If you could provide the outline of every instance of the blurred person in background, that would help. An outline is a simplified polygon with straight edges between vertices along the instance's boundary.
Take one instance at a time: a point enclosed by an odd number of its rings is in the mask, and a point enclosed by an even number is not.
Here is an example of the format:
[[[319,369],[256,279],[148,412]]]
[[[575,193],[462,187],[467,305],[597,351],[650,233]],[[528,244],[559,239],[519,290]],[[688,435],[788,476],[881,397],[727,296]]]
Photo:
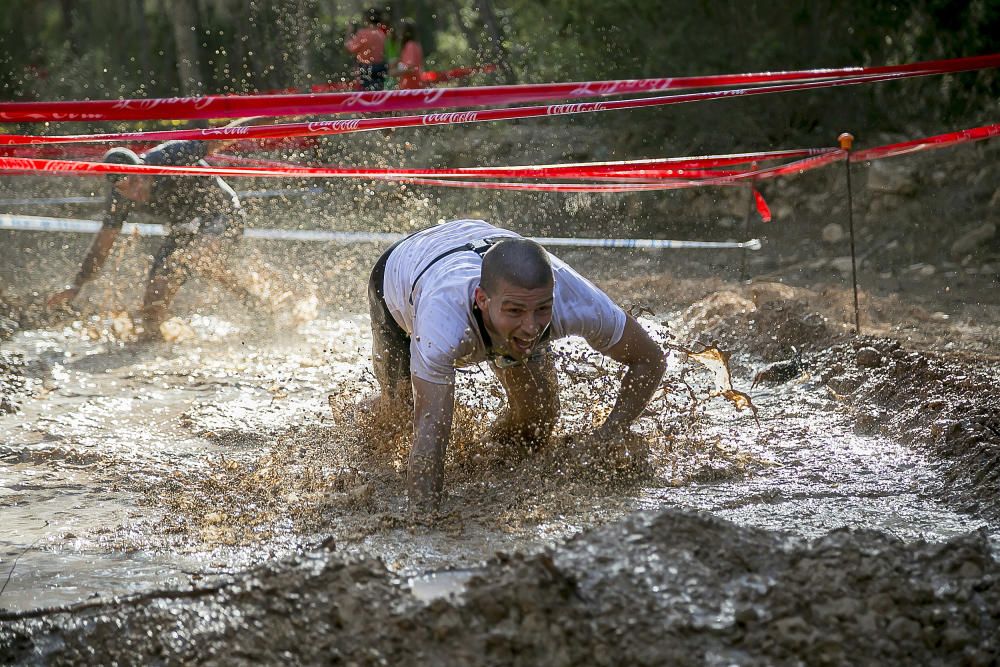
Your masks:
[[[421,76],[423,72],[424,60],[423,49],[418,39],[417,27],[415,22],[411,19],[403,19],[399,25],[400,52],[398,60],[394,62],[391,68],[391,73],[398,78],[398,89],[415,89],[424,87]]]
[[[312,294],[298,295],[277,272],[259,257],[250,257],[244,266],[234,269],[230,260],[243,234],[244,214],[238,195],[220,176],[161,176],[138,174],[112,174],[107,177],[110,186],[101,227],[72,282],[47,300],[48,307],[68,305],[76,298],[84,285],[98,276],[129,214],[139,208],[165,220],[166,236],[154,256],[146,283],[142,302],[140,340],[161,340],[171,302],[184,282],[193,275],[209,278],[241,297],[269,308],[290,307],[297,322],[315,318],[316,299]],[[111,164],[165,166],[209,166],[204,159],[210,151],[208,141],[169,141],[151,149],[141,156],[126,148],[113,148],[104,155],[104,162]],[[217,142],[213,150],[220,150],[234,142]]]
[[[358,79],[361,90],[371,91],[384,90],[387,69],[385,57],[386,33],[384,27],[383,10],[373,7],[368,9],[366,13],[367,25],[358,29],[348,37],[345,43],[345,48],[356,58]]]

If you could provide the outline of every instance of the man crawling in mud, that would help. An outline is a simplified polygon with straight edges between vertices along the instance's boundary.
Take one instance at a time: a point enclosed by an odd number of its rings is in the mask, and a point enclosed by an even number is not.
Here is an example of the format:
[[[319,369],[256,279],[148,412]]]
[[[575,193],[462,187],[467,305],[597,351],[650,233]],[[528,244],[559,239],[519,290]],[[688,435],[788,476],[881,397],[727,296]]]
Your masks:
[[[550,435],[559,413],[558,388],[554,363],[546,347],[551,340],[574,335],[583,337],[591,347],[627,367],[614,408],[592,437],[596,442],[619,442],[650,400],[665,371],[665,356],[639,323],[581,275],[533,241],[478,220],[457,220],[418,232],[394,244],[375,262],[368,287],[373,336],[373,364],[381,392],[375,400],[375,410],[383,414],[401,414],[413,409],[414,437],[408,461],[407,490],[413,510],[434,510],[442,497],[445,452],[453,422],[455,368],[486,361],[506,391],[507,407],[490,429],[490,439],[498,442],[516,440],[530,447],[544,442]]]
[[[209,278],[249,301],[269,307],[294,295],[278,274],[259,258],[251,260],[253,271],[236,272],[228,261],[243,233],[243,213],[237,193],[220,177],[160,176],[136,174],[110,174],[110,193],[101,228],[72,283],[48,299],[48,307],[55,307],[72,302],[85,284],[99,274],[127,217],[135,209],[141,207],[166,222],[168,234],[155,255],[143,296],[141,340],[158,340],[162,338],[161,326],[168,317],[170,303],[184,282],[194,274]],[[104,155],[104,162],[113,164],[167,166],[209,166],[204,160],[209,151],[208,141],[168,141],[149,150],[141,157],[127,148],[113,148]],[[312,307],[307,294],[295,301],[295,317],[301,320],[310,319],[310,314],[301,309]],[[213,148],[217,151],[233,142],[219,142]]]

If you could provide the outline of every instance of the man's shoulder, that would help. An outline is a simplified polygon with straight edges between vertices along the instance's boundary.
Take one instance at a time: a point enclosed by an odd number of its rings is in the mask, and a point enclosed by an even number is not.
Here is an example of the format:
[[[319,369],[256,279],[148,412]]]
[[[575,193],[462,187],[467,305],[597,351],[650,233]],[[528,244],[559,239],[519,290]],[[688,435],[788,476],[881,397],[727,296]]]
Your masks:
[[[151,165],[169,166],[176,165],[194,165],[205,156],[207,149],[205,142],[190,140],[177,140],[166,142],[155,147],[142,156],[145,163]]]
[[[416,340],[430,350],[434,350],[433,354],[456,359],[466,355],[475,344],[475,337],[473,323],[472,305],[467,293],[467,281],[450,280],[446,279],[438,281],[423,291],[418,300],[414,315],[414,332]]]
[[[440,223],[420,231],[413,235],[414,240],[428,240],[433,239],[435,243],[441,246],[441,250],[446,250],[449,245],[459,246],[472,240],[489,238],[496,236],[518,236],[515,232],[498,227],[484,220],[472,218],[463,218]]]

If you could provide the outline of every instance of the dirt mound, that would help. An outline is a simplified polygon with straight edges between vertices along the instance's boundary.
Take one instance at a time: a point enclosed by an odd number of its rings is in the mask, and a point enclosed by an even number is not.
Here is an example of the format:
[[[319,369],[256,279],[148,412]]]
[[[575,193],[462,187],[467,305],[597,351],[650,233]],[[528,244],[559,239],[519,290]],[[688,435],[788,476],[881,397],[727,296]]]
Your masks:
[[[820,380],[859,411],[859,428],[880,431],[929,447],[946,462],[949,494],[968,510],[995,519],[1000,517],[1000,409],[996,402],[998,377],[994,358],[907,350],[897,340],[862,337],[849,343],[834,346],[815,357],[813,363],[820,371]]]
[[[798,351],[820,349],[847,332],[847,326],[837,321],[823,302],[823,297],[811,291],[777,283],[758,283],[738,288],[717,291],[692,304],[683,311],[681,318],[689,336],[704,341],[717,341],[724,349],[752,354],[768,361],[792,357],[794,347]]]
[[[73,608],[0,615],[0,660],[16,664],[132,664],[196,662],[206,664],[297,663],[489,665],[494,664],[801,664],[988,664],[999,648],[1000,570],[984,534],[969,534],[945,544],[906,544],[877,533],[839,530],[811,542],[764,530],[743,528],[708,515],[671,511],[656,514],[642,513],[574,538],[551,552],[529,556],[499,556],[471,577],[463,594],[422,603],[377,560],[349,560],[324,549],[255,570],[223,584],[197,589],[151,593],[124,600],[83,604]]]

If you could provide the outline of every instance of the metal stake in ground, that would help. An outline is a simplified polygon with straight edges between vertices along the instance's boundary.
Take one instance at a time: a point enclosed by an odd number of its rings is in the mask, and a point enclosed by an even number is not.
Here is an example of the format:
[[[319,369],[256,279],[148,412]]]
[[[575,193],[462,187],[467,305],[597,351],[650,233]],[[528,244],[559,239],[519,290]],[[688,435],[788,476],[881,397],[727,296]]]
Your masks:
[[[859,306],[857,280],[856,253],[855,248],[855,235],[853,217],[853,204],[850,163],[850,151],[855,137],[851,134],[846,132],[839,135],[838,140],[841,149],[845,151],[845,160],[847,195],[847,205],[851,263],[851,273],[853,292],[855,331],[856,335],[860,335]]]

